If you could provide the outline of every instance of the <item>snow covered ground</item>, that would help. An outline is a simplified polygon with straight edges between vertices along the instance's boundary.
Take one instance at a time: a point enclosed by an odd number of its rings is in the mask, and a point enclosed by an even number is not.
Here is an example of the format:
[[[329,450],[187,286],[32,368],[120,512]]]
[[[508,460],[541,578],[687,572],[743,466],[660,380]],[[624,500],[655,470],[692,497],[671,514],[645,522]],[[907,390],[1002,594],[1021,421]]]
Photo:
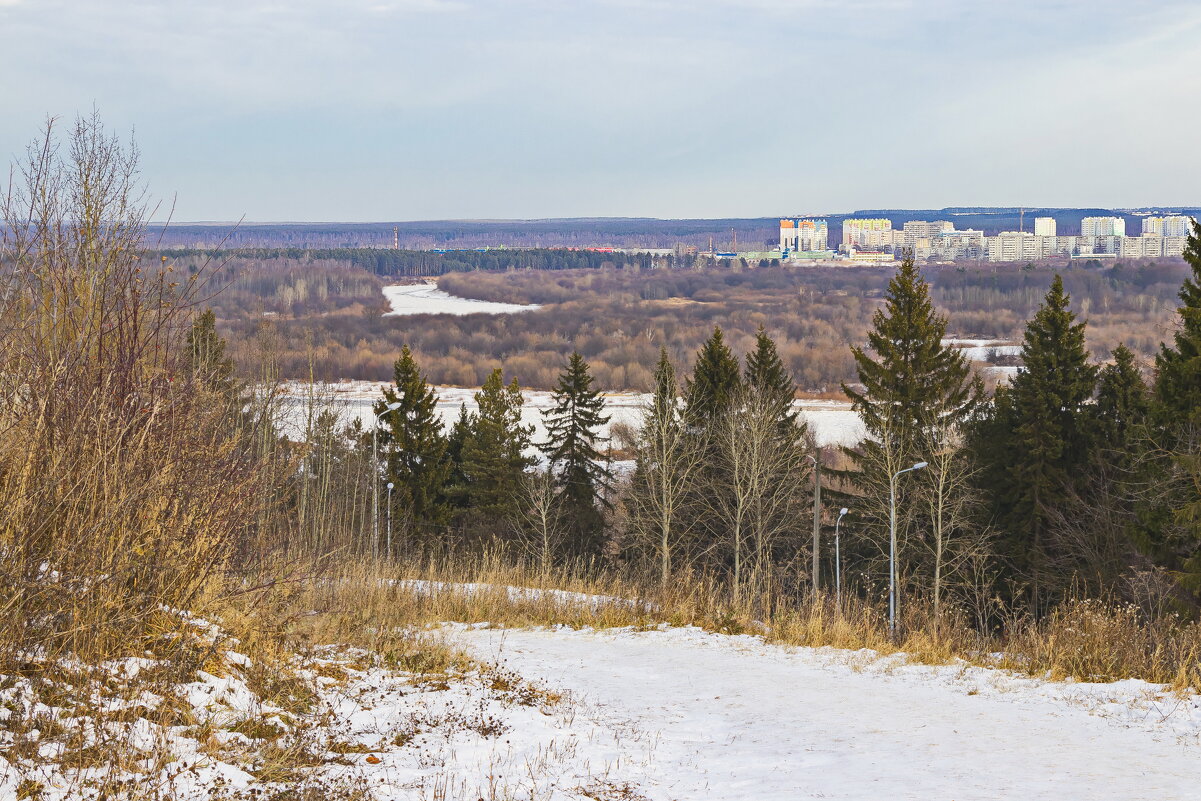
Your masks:
[[[759,637],[712,634],[695,628],[503,630],[484,625],[444,624],[439,634],[474,653],[478,662],[445,672],[412,673],[354,649],[322,649],[289,667],[291,685],[279,684],[279,667],[265,668],[229,649],[182,683],[139,692],[129,681],[160,666],[150,657],[99,665],[85,684],[35,692],[25,676],[0,677],[0,716],[9,729],[0,739],[0,799],[172,798],[176,801],[240,801],[282,797],[491,801],[634,801],[834,799],[1107,799],[1173,801],[1197,798],[1201,736],[1201,698],[1174,696],[1147,682],[1055,683],[969,665],[923,666],[869,652],[766,645]],[[86,759],[89,743],[118,739],[123,766]],[[197,620],[200,636],[220,649],[220,629]],[[597,597],[564,593],[563,600],[595,604]],[[113,794],[113,780],[128,780],[129,795]],[[108,709],[103,721],[80,710]]]
[[[1201,752],[1201,700],[1171,696],[1158,686],[1135,681],[1106,684],[1053,683],[977,667],[907,665],[902,658],[878,658],[874,653],[773,646],[754,637],[714,635],[690,628],[653,631],[511,631],[458,628],[457,639],[478,654],[547,687],[566,690],[596,718],[615,720],[628,735],[610,757],[609,780],[630,782],[647,799],[969,799],[1197,799]]]
[[[969,339],[950,338],[942,340],[943,344],[959,347],[969,361],[987,361],[991,355],[1002,356],[1017,356],[1021,354],[1022,345],[1003,340]]]
[[[383,316],[403,316],[423,314],[443,314],[462,315],[482,313],[487,314],[507,314],[535,310],[542,307],[535,304],[526,305],[491,302],[457,297],[438,289],[435,283],[418,283],[420,284],[397,285],[383,287],[382,291],[392,309]]]

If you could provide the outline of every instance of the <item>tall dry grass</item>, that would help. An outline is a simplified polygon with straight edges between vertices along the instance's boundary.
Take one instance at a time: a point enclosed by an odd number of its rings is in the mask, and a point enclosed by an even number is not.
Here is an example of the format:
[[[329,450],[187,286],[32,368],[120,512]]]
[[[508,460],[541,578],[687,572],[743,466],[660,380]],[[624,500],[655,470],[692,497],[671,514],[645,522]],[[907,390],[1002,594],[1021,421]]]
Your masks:
[[[64,137],[53,119],[29,150],[0,201],[0,218],[7,220],[0,243],[0,666],[68,656],[90,663],[123,653],[139,653],[163,633],[159,624],[163,610],[196,610],[214,594],[238,542],[251,535],[265,475],[243,427],[233,421],[226,403],[215,402],[200,372],[189,370],[184,347],[192,311],[206,294],[203,273],[178,280],[168,264],[147,272],[140,264],[147,208],[138,185],[137,149],[107,134],[95,115],[77,120]]]

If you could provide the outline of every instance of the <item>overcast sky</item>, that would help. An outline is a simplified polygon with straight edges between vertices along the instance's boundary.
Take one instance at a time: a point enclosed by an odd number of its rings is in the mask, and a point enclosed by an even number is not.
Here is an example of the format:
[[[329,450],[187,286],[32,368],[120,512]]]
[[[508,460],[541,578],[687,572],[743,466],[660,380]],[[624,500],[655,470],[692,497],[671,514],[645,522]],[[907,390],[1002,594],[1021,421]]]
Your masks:
[[[858,208],[987,205],[1121,206],[1201,204],[1201,87],[1201,3],[1160,0],[454,0],[195,0],[0,0],[0,155],[14,155],[37,131],[46,114],[70,117],[95,105],[113,128],[136,132],[149,189],[159,197],[175,197],[178,220],[371,220],[593,216],[713,217],[832,212]]]

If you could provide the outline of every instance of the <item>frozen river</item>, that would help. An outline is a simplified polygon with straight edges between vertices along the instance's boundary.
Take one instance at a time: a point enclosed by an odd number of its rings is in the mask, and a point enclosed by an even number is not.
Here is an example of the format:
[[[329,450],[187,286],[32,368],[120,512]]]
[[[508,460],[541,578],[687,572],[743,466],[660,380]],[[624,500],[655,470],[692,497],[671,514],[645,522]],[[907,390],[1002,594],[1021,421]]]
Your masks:
[[[420,284],[397,285],[383,287],[382,291],[392,309],[383,316],[406,316],[424,314],[443,314],[464,315],[481,313],[488,314],[508,314],[535,310],[541,306],[533,304],[526,305],[493,302],[463,298],[451,295],[441,290],[434,283],[418,283]]]

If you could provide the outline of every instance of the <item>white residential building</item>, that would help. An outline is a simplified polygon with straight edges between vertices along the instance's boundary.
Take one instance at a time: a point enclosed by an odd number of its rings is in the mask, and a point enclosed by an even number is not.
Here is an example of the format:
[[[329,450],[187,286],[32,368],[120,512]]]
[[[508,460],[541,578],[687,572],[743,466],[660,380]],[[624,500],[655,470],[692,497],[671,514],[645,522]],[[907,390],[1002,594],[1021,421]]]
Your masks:
[[[1081,220],[1081,237],[1125,237],[1125,218],[1111,217],[1086,217]]]
[[[909,221],[904,224],[900,244],[907,248],[917,248],[920,240],[928,240],[955,230],[952,221]]]
[[[1052,217],[1039,217],[1034,219],[1034,235],[1046,237],[1055,237],[1057,233],[1056,220]]]
[[[891,251],[893,246],[894,238],[894,233],[891,220],[879,218],[867,219],[852,219],[843,220],[841,244],[844,250]]]
[[[1155,216],[1144,218],[1142,222],[1142,236],[1173,237],[1188,236],[1191,232],[1191,218],[1185,215],[1166,215],[1164,216]]]

